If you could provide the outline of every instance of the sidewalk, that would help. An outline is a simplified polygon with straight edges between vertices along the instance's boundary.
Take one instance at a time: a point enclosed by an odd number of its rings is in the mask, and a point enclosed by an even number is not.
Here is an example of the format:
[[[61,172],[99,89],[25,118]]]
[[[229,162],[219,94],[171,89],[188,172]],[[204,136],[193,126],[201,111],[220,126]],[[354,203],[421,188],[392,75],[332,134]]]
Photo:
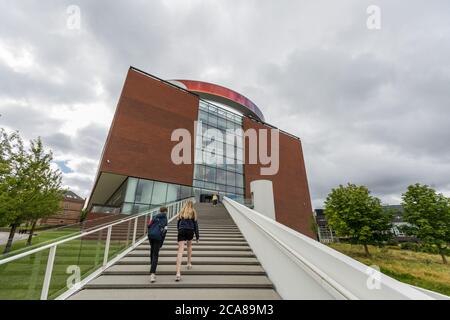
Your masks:
[[[9,236],[9,233],[7,232],[0,232],[0,245],[2,245],[6,244]],[[22,234],[20,235],[16,233],[14,239],[14,241],[19,240],[25,239],[29,236]]]

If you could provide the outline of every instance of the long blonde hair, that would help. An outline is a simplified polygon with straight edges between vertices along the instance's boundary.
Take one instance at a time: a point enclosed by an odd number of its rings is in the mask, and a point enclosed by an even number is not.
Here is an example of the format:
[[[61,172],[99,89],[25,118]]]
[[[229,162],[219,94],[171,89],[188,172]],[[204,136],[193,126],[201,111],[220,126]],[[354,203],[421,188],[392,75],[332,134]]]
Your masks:
[[[183,207],[177,215],[177,219],[192,219],[197,220],[197,213],[193,206],[193,202],[190,200],[188,201],[187,201]]]

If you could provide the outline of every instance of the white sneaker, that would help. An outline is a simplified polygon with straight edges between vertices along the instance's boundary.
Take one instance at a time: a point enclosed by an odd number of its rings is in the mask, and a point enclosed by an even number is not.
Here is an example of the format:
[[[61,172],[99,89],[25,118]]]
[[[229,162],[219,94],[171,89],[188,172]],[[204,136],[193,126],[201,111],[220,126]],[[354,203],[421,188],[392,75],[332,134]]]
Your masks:
[[[150,278],[150,282],[153,283],[156,281],[156,277],[155,274],[151,274]]]
[[[188,270],[192,269],[192,264],[187,264],[187,269],[190,269]]]

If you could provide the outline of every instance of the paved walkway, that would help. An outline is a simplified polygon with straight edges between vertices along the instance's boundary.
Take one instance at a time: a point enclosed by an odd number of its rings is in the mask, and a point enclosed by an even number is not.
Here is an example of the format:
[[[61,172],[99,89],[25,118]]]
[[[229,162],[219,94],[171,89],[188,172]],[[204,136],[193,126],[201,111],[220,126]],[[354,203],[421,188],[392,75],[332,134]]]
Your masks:
[[[9,236],[9,232],[0,232],[0,245],[2,245],[6,244]],[[27,237],[27,235],[20,235],[16,233],[14,239],[14,241],[24,239],[28,238]]]

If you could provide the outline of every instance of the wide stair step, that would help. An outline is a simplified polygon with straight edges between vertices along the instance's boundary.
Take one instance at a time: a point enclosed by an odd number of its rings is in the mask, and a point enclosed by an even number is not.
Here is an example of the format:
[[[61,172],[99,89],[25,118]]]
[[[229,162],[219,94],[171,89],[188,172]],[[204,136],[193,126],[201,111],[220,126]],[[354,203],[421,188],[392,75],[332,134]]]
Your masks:
[[[87,299],[130,299],[134,300],[159,299],[177,300],[182,299],[230,299],[234,300],[243,299],[280,299],[271,282],[239,229],[223,206],[214,207],[210,204],[199,203],[195,205],[199,218],[200,243],[193,242],[192,269],[187,269],[187,247],[184,252],[182,266],[182,278],[180,282],[174,282],[176,256],[178,247],[176,222],[171,223],[168,227],[168,232],[160,253],[156,279],[156,283],[150,283],[149,273],[150,269],[150,246],[148,240],[143,241],[140,245],[69,298],[74,300]],[[129,231],[125,228],[117,230],[116,237],[126,237]]]

